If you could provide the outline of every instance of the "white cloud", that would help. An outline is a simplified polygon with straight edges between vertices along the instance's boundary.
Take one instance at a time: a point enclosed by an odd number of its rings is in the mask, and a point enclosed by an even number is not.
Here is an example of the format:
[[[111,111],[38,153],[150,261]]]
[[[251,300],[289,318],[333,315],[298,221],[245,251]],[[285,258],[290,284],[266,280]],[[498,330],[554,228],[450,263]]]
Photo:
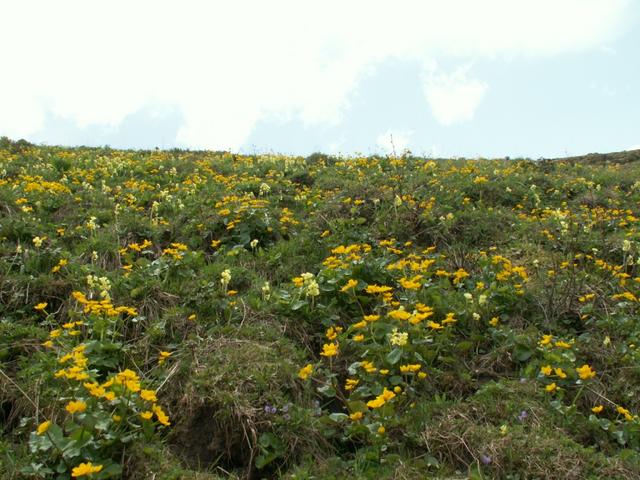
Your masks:
[[[468,78],[467,73],[471,66],[466,66],[457,69],[451,74],[429,72],[425,75],[424,84],[424,94],[433,114],[438,122],[447,126],[456,123],[468,121],[473,118],[475,111],[486,92],[488,87],[484,82],[472,78]]]
[[[403,131],[388,129],[387,131],[379,135],[376,140],[376,145],[387,153],[393,153],[397,155],[400,155],[409,147],[410,141],[414,131]]]
[[[3,73],[0,77],[0,134],[29,137],[40,129],[47,111],[83,126],[94,124],[118,125],[127,115],[149,106],[170,105],[179,108],[184,119],[177,138],[192,147],[239,148],[258,121],[268,116],[300,119],[306,124],[338,124],[360,79],[385,60],[396,59],[423,63],[431,59],[452,58],[463,64],[471,59],[522,56],[548,56],[597,48],[614,40],[628,19],[631,0],[449,0],[400,0],[391,4],[381,0],[326,0],[322,2],[239,0],[234,2],[186,0],[179,2],[156,0],[93,2],[82,0],[25,0],[0,4]],[[476,98],[479,89],[472,79],[464,94]]]

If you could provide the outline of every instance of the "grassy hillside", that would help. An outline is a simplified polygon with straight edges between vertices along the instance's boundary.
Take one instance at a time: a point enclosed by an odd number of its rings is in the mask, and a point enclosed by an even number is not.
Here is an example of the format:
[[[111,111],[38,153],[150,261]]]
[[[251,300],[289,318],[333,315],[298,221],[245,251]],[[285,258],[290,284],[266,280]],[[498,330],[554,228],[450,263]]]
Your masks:
[[[640,161],[622,161],[433,160],[418,158],[335,158],[319,154],[304,158],[236,155],[222,152],[146,151],[45,147],[3,140],[0,155],[0,478],[121,478],[137,479],[288,478],[640,478],[640,271]]]

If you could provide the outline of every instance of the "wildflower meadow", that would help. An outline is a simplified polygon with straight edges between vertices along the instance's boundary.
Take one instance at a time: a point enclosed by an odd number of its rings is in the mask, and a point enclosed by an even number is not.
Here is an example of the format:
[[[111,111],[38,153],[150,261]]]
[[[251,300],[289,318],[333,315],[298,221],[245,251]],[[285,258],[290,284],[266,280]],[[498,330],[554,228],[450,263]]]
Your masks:
[[[240,155],[227,152],[44,147],[5,139],[0,140],[0,477],[4,479],[155,479],[506,478],[640,478],[640,154],[635,153],[556,160],[430,159],[410,155],[361,157]]]

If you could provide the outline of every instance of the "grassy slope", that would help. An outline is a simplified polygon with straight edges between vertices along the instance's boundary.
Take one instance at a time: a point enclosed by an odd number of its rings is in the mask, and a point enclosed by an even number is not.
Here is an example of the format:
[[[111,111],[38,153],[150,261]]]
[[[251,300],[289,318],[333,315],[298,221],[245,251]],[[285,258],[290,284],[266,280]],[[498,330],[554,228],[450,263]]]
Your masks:
[[[132,368],[153,388],[172,420],[148,439],[101,453],[123,465],[126,478],[284,477],[289,478],[422,478],[426,475],[519,478],[640,478],[640,447],[638,342],[639,246],[640,163],[636,152],[554,161],[480,161],[371,158],[337,159],[317,154],[306,159],[271,156],[248,157],[209,152],[141,152],[104,149],[41,147],[4,141],[0,153],[0,407],[3,429],[0,439],[0,477],[17,479],[25,465],[58,461],[29,451],[25,439],[44,418],[64,424],[64,387],[54,375],[59,350],[42,347],[52,329],[73,318],[85,318],[79,341],[96,341],[98,316],[83,315],[71,295],[74,290],[88,294],[87,274],[110,279],[113,304],[135,307],[138,315],[113,320],[115,349],[90,350],[90,363],[103,365],[95,372]],[[410,314],[419,303],[433,308],[433,314],[416,325],[393,314],[402,308]],[[306,271],[313,273],[319,289],[317,297],[292,281]],[[386,388],[400,390],[381,409],[364,406]],[[400,347],[389,342],[393,327],[409,333],[409,344]],[[428,377],[398,373],[400,364],[419,364]],[[368,285],[392,286],[390,298],[366,292]],[[585,363],[596,371],[595,377],[582,380],[577,369]],[[321,356],[323,344],[339,344],[337,357]],[[363,314],[379,314],[382,318],[359,330]],[[563,369],[566,376],[539,373],[545,365]],[[372,361],[379,371],[367,374],[357,362]],[[297,372],[310,363],[314,372],[304,381]],[[347,377],[361,382],[355,390],[344,389]],[[355,256],[334,249],[356,244]],[[157,365],[160,351],[172,353],[164,365]],[[230,269],[230,284],[220,284],[223,270]],[[183,244],[186,250],[172,254],[172,243]],[[351,278],[358,282],[352,290],[341,290]],[[417,289],[404,283],[419,274]],[[546,333],[554,336],[551,344],[540,343]],[[129,247],[151,241],[141,252]],[[593,414],[591,408],[602,403],[604,412]],[[449,312],[458,322],[442,324]],[[553,393],[544,389],[553,382],[560,388]],[[360,421],[345,416],[363,411]],[[33,308],[46,301],[45,312]],[[569,348],[553,346],[561,339]]]

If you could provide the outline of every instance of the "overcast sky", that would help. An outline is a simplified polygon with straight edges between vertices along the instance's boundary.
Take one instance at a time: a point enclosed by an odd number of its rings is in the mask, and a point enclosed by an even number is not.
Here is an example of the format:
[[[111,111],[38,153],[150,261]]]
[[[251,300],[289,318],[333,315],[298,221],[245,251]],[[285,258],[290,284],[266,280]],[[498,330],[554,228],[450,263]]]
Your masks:
[[[640,0],[450,0],[430,1],[324,0],[320,2],[266,0],[244,1],[10,1],[0,0],[0,134],[46,144],[97,145],[131,148],[201,148],[247,152],[374,154],[396,150],[436,156],[506,156],[549,157],[640,148]]]

